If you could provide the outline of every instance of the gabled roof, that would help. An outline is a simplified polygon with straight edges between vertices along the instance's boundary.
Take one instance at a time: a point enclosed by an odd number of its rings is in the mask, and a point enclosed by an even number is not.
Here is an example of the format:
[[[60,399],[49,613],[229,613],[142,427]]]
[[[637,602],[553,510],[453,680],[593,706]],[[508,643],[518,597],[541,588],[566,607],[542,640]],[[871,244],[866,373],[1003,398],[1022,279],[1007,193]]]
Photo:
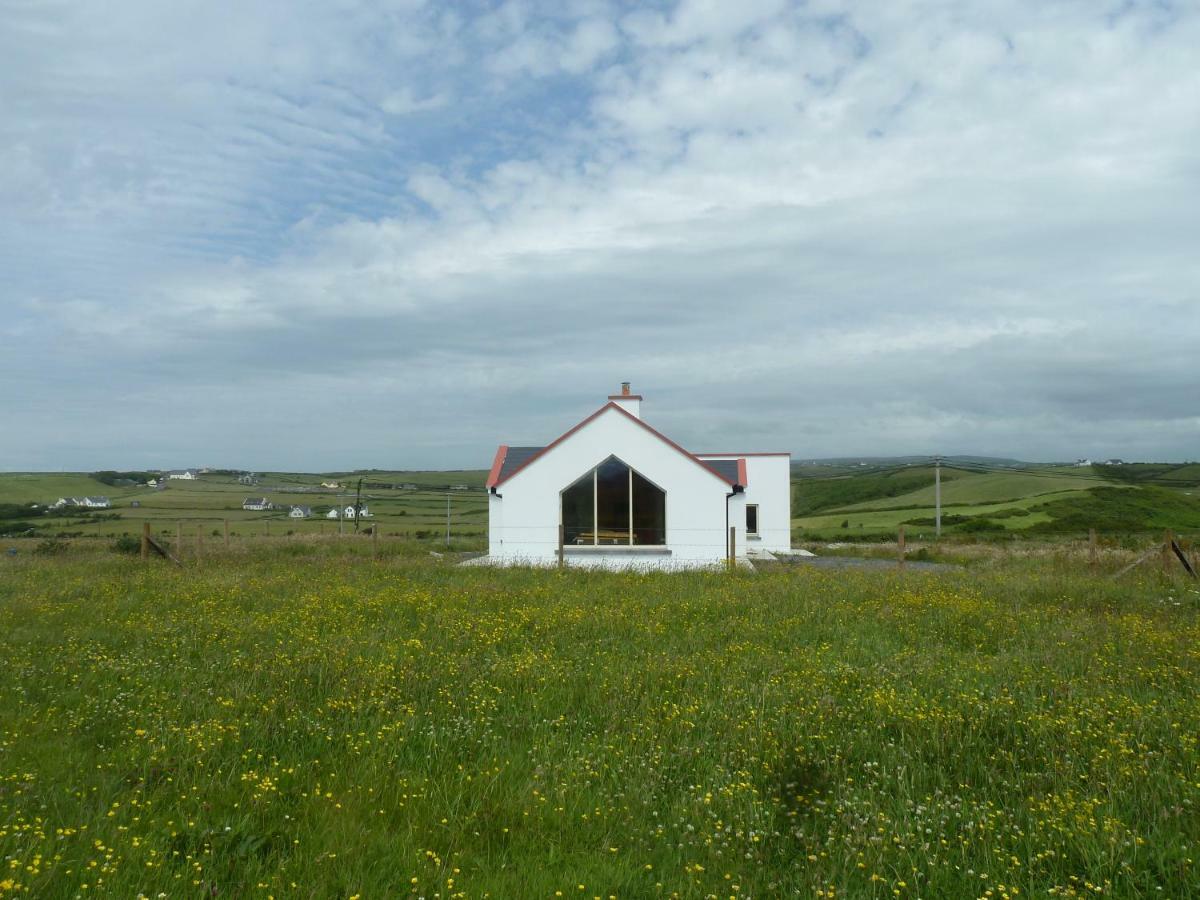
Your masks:
[[[732,477],[718,470],[714,464],[701,460],[611,400],[572,428],[544,447],[509,447],[503,444],[497,451],[486,485],[491,490],[527,467],[543,455],[589,424],[611,408],[642,428],[721,481],[731,486],[744,485],[744,481],[739,481],[734,473]],[[508,464],[508,455],[515,452],[520,461],[514,464]]]

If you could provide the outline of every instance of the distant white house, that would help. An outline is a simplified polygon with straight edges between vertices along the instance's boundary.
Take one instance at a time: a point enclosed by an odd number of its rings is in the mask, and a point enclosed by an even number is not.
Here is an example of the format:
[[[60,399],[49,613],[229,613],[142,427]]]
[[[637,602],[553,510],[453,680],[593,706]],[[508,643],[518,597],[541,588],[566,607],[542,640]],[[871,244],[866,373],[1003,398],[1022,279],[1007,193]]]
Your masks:
[[[338,519],[341,511],[336,506],[327,512],[325,517],[328,519]]]
[[[689,452],[643,421],[641,413],[642,396],[631,394],[628,383],[600,409],[544,447],[500,446],[496,454],[486,484],[489,494],[489,560],[504,563],[554,564],[561,539],[565,564],[619,568],[691,568],[717,564],[729,556],[731,530],[735,557],[759,550],[790,552],[790,452]]]
[[[258,474],[246,472],[239,476],[238,479],[239,484],[250,486],[258,485],[259,481]]]
[[[158,487],[158,479],[152,478],[147,481],[147,486],[154,487]]]
[[[1075,467],[1089,467],[1093,464],[1091,460],[1086,458],[1081,458],[1076,460],[1074,464]]]
[[[197,476],[196,470],[186,469],[188,470],[173,470],[168,472],[168,478],[171,480],[196,480]]]
[[[266,511],[272,508],[270,501],[264,497],[246,498],[243,502],[242,506],[243,510],[252,511]]]
[[[355,518],[355,507],[353,504],[347,505],[343,511],[343,517],[346,518],[351,519]],[[358,518],[367,518],[372,516],[367,505],[363,504],[358,512]]]
[[[338,489],[342,486],[338,482],[334,481],[324,481],[321,483],[321,487],[331,489]]]
[[[307,506],[292,506],[289,513],[289,518],[309,518],[312,514],[311,508]]]
[[[48,507],[55,509],[61,509],[69,506],[73,507],[96,508],[111,508],[111,502],[109,498],[104,496],[98,497],[73,497],[67,498],[61,497]]]

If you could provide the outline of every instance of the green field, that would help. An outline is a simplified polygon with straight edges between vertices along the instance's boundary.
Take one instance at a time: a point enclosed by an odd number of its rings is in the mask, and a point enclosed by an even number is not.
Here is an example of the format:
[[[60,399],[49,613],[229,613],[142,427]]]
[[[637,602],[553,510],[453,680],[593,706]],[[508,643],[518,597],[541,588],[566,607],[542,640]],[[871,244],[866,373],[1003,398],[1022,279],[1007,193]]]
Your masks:
[[[0,503],[36,503],[46,506],[60,497],[106,495],[114,507],[95,513],[74,509],[62,517],[48,518],[38,509],[19,519],[0,522],[13,531],[34,528],[33,536],[65,535],[90,537],[140,533],[143,521],[150,520],[155,534],[173,537],[181,530],[190,542],[199,530],[206,538],[223,537],[226,521],[234,537],[293,534],[300,536],[338,533],[339,523],[324,516],[330,508],[355,504],[358,479],[363,478],[362,500],[372,514],[359,527],[378,526],[385,536],[417,538],[445,535],[448,498],[452,539],[481,541],[486,531],[486,497],[483,491],[484,472],[374,472],[333,474],[261,473],[258,486],[241,485],[233,475],[203,475],[196,481],[172,480],[164,491],[146,487],[111,487],[82,474],[0,473]],[[264,497],[281,506],[309,506],[315,515],[307,519],[291,519],[286,509],[260,512],[241,509],[246,497]],[[321,481],[337,480],[342,489],[321,489]],[[343,521],[341,531],[354,531],[354,521]]]
[[[1111,479],[1104,473],[1128,466],[1082,469],[1071,467],[1032,467],[999,471],[944,468],[942,472],[942,510],[945,535],[966,532],[1002,534],[1076,534],[1092,528],[1108,534],[1141,533],[1169,529],[1192,534],[1200,532],[1200,490],[1186,490],[1183,478],[1192,469],[1172,466],[1170,484],[1148,477]],[[906,467],[890,470],[793,481],[794,540],[875,538],[894,535],[902,524],[913,535],[932,535],[935,498],[933,469],[928,467]]]
[[[369,540],[266,541],[180,568],[79,546],[61,555],[0,557],[0,861],[0,896],[69,897],[859,897],[1196,896],[1200,891],[1200,593],[1151,569],[1119,582],[1075,562],[1020,561],[936,574],[802,569],[740,574],[611,574],[459,569],[399,541],[372,560]]]

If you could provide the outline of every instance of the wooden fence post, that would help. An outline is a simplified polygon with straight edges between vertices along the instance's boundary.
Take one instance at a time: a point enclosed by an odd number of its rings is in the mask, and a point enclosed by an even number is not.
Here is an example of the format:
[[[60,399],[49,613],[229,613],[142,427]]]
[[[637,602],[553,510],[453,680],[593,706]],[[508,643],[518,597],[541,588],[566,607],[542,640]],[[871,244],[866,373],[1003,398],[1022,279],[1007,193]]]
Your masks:
[[[901,524],[898,528],[898,563],[900,568],[903,569],[905,565],[906,549],[905,526]]]
[[[731,526],[729,534],[729,567],[732,571],[736,566],[736,526]]]
[[[1097,567],[1098,563],[1098,550],[1097,533],[1094,527],[1089,530],[1089,564],[1093,569]]]
[[[149,556],[150,540],[150,522],[147,520],[143,522],[140,546],[140,555],[142,560],[148,560]]]

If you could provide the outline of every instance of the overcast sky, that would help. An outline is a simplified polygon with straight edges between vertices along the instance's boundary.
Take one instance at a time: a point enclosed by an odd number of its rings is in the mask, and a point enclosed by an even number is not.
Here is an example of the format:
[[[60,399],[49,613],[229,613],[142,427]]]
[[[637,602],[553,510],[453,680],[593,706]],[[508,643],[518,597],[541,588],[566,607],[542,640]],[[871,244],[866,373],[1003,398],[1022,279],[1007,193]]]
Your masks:
[[[626,379],[645,395],[644,418],[692,450],[787,449],[799,457],[946,452],[1057,459],[1088,455],[1148,459],[1200,458],[1200,3],[1115,0],[808,2],[697,0],[662,4],[579,0],[253,2],[0,0],[0,470],[203,465],[271,469],[487,467],[497,443],[543,444],[599,406]]]

